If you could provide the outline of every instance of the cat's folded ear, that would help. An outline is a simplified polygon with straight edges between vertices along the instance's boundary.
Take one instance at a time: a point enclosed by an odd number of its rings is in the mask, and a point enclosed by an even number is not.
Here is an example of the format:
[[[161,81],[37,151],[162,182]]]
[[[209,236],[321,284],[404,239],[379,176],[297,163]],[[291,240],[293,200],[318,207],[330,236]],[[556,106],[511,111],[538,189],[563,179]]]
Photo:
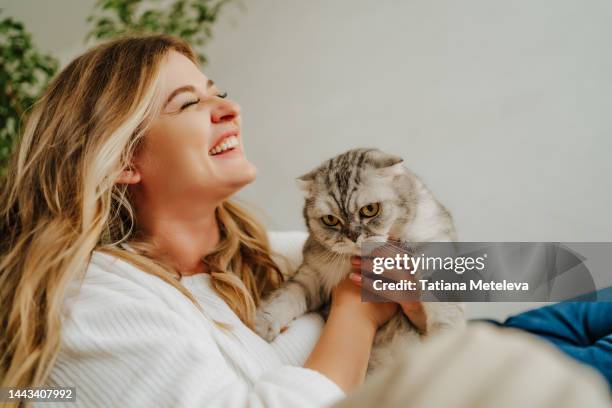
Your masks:
[[[403,174],[405,170],[403,166],[403,158],[396,155],[389,154],[377,149],[375,149],[368,152],[368,160],[372,166],[378,170],[379,175],[384,176],[391,176],[399,174]]]
[[[296,183],[299,189],[305,194],[309,194],[310,190],[315,178],[318,171],[318,168],[317,168],[301,176],[296,179]]]

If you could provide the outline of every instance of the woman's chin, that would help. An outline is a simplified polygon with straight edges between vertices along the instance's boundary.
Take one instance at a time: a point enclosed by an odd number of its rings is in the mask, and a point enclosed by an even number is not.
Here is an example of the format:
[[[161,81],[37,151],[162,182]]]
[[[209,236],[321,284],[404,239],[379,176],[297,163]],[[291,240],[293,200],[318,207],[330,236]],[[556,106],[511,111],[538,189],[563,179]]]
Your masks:
[[[224,178],[229,186],[234,189],[237,190],[249,184],[255,180],[257,173],[256,167],[245,158],[240,164],[236,163],[231,170],[227,168],[228,172],[224,173]]]
[[[257,173],[257,169],[245,156],[241,150],[234,152],[230,152],[218,157],[212,156],[212,180],[209,179],[209,183],[215,184],[220,188],[219,193],[224,196],[228,196],[233,194],[248,184],[255,180]]]
[[[245,158],[245,170],[243,174],[241,175],[240,180],[243,186],[249,184],[255,180],[257,174],[257,170],[255,166],[247,160]]]

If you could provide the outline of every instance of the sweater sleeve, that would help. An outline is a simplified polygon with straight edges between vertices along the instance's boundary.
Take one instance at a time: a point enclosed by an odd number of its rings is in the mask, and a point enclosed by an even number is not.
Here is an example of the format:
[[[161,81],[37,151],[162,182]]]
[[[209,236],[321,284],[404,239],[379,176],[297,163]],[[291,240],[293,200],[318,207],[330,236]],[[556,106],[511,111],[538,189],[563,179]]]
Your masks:
[[[240,377],[215,342],[211,331],[202,328],[207,324],[195,325],[161,302],[131,293],[116,282],[112,286],[90,284],[85,292],[87,302],[76,302],[71,315],[63,321],[61,349],[50,376],[50,386],[75,386],[78,406],[183,407],[321,407],[330,405],[344,395],[338,386],[319,372],[301,367],[285,366],[263,374],[252,383]]]

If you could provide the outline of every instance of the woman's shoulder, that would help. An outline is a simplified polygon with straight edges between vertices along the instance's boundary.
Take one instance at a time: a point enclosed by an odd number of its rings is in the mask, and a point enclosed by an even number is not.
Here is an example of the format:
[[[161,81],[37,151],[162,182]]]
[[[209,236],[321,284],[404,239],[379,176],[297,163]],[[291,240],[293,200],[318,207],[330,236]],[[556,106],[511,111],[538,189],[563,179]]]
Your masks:
[[[168,306],[172,309],[182,310],[186,308],[193,309],[194,305],[181,293],[175,288],[161,279],[140,269],[123,259],[100,250],[93,250],[83,275],[76,278],[69,284],[65,300],[65,308],[64,312],[68,314],[77,309],[94,309],[107,307],[110,305],[128,307],[132,305],[148,305],[152,307]]]
[[[129,295],[140,294],[144,295],[148,293],[152,296],[156,291],[154,289],[168,285],[163,280],[140,269],[123,259],[100,250],[93,250],[82,281],[84,287],[98,288],[107,293],[115,292]]]

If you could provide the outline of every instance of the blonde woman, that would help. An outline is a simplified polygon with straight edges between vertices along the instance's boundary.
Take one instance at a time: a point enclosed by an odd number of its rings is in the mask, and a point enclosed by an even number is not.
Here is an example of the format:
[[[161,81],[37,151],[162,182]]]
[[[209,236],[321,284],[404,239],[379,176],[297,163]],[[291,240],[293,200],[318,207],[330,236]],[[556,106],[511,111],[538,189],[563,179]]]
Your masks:
[[[76,385],[80,405],[170,406],[245,405],[288,407],[327,405],[363,380],[372,337],[377,327],[393,315],[396,305],[361,303],[357,286],[346,283],[335,292],[332,315],[321,333],[322,320],[313,314],[302,319],[277,344],[269,345],[251,330],[254,311],[261,298],[284,278],[273,259],[265,230],[247,213],[227,199],[255,178],[256,170],[244,155],[239,106],[230,100],[200,70],[190,45],[169,35],[124,38],[98,46],[75,59],[56,78],[33,108],[12,162],[1,200],[0,320],[2,324],[1,369],[2,386]]]
[[[60,73],[33,108],[10,165],[0,199],[0,387],[76,387],[77,406],[182,407],[327,407],[363,382],[374,331],[394,314],[398,306],[391,303],[361,303],[357,282],[344,281],[333,293],[331,313],[326,323],[314,313],[298,319],[271,345],[251,331],[254,311],[261,298],[284,279],[264,230],[251,216],[227,199],[255,178],[255,168],[244,156],[239,107],[199,70],[193,51],[186,43],[174,37],[155,35],[143,37],[128,37],[100,45],[77,58]],[[436,383],[437,376],[423,370],[430,362],[416,360],[401,367],[421,369],[419,376],[388,390],[375,382],[347,403],[351,406],[378,404],[392,393],[402,406],[412,400],[436,404],[449,384]],[[472,387],[465,399],[455,392],[450,399],[475,407],[492,401]],[[504,345],[503,339],[478,335],[467,343],[476,354],[482,351],[481,342]],[[417,305],[401,306],[418,326],[422,318]],[[448,355],[448,341],[424,356]],[[532,356],[516,346],[506,361],[517,362],[516,356]],[[466,372],[470,367],[464,362],[453,368],[449,363],[449,372]],[[527,372],[536,375],[540,372],[529,365],[533,358],[523,358]],[[549,364],[563,375],[577,371]],[[418,399],[413,398],[424,384],[432,385]],[[498,372],[507,372],[504,364],[496,365]],[[514,384],[515,377],[507,376],[505,384]]]

